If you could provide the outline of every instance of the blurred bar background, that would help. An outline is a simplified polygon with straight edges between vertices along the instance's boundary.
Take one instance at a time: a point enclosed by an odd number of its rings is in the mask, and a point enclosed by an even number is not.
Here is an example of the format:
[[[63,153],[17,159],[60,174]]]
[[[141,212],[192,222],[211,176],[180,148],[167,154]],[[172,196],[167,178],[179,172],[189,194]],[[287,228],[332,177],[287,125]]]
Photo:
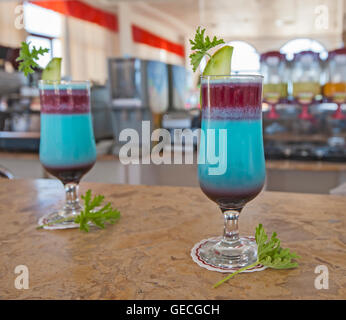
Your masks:
[[[194,74],[189,64],[190,42],[198,25],[207,28],[208,35],[221,37],[235,48],[232,63],[232,73],[261,73],[264,77],[263,125],[267,171],[266,189],[279,191],[346,194],[346,50],[344,46],[346,39],[346,1],[342,0],[248,0],[244,1],[228,0],[152,0],[38,1],[0,1],[0,164],[16,178],[35,178],[46,177],[38,159],[40,120],[40,108],[37,85],[40,71],[26,79],[17,69],[18,65],[15,60],[18,56],[21,41],[30,41],[31,45],[46,47],[51,51],[38,61],[43,69],[51,57],[63,57],[63,79],[92,80],[91,98],[94,129],[99,155],[98,163],[82,180],[117,183],[197,186],[196,164],[176,165],[122,165],[116,156],[124,142],[119,141],[120,131],[130,127],[141,133],[142,121],[147,120],[151,123],[150,130],[165,128],[171,132],[171,145],[166,147],[174,150],[174,141],[179,141],[182,137],[174,135],[174,129],[195,129],[200,128],[199,77],[206,63]],[[185,152],[195,153],[197,145],[186,145]]]

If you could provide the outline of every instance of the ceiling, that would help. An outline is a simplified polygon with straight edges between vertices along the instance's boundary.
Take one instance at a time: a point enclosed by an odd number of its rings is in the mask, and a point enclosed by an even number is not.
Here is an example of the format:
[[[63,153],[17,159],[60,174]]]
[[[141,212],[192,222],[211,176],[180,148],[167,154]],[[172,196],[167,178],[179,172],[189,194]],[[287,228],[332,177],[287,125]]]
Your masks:
[[[135,6],[140,4],[169,16],[187,26],[191,30],[187,30],[189,33],[199,25],[207,28],[209,34],[215,34],[226,39],[291,37],[322,35],[333,35],[342,33],[343,9],[345,0],[233,0],[97,0],[92,3],[98,2],[99,5],[109,10],[115,11],[119,2],[125,2],[133,4]],[[327,27],[324,18],[327,12]]]

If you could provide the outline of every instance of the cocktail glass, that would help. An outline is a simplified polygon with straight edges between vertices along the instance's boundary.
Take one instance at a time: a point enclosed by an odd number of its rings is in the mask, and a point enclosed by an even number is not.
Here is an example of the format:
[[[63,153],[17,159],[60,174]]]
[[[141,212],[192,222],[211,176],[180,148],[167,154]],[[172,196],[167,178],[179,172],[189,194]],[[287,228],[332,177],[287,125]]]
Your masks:
[[[90,110],[90,84],[88,81],[78,82],[58,82],[41,80],[39,84],[41,111],[40,161],[46,171],[56,177],[63,183],[66,193],[66,202],[64,207],[57,211],[47,214],[41,220],[43,224],[54,224],[55,227],[64,228],[70,228],[76,226],[73,221],[76,215],[78,215],[82,209],[78,197],[78,185],[81,179],[93,166],[96,160],[96,149],[91,117]]]
[[[246,203],[255,198],[261,192],[265,178],[265,164],[262,131],[262,76],[256,75],[232,75],[230,76],[205,76],[201,77],[202,121],[198,165],[198,172],[200,187],[207,197],[218,204],[224,216],[224,231],[223,236],[209,239],[201,245],[199,252],[200,258],[208,265],[229,269],[247,266],[255,262],[257,258],[257,246],[253,239],[244,237],[240,239],[238,228],[238,218]]]
[[[309,112],[309,107],[312,103],[316,95],[320,94],[321,90],[320,84],[317,82],[294,82],[293,85],[293,95],[297,101],[301,104],[302,108],[302,110],[300,114],[299,113],[299,118],[303,120],[314,120],[314,116]]]
[[[263,85],[263,98],[266,103],[270,105],[270,110],[267,116],[269,120],[270,119],[274,120],[279,118],[280,117],[276,110],[276,106],[280,101],[281,100],[287,97],[287,83],[277,83],[275,84],[271,83],[267,83]]]
[[[328,82],[324,87],[324,94],[328,99],[328,100],[337,104],[337,108],[335,112],[333,113],[332,118],[334,119],[341,120],[345,120],[346,118],[342,111],[341,105],[346,102],[346,83],[344,82],[334,83]]]

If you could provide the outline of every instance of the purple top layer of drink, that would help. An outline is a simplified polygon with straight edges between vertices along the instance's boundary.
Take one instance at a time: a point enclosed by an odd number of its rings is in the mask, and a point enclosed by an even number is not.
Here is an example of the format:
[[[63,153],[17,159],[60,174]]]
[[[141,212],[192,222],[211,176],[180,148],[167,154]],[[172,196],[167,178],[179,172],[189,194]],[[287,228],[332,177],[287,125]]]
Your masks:
[[[71,91],[71,88],[66,88],[59,86],[56,88],[59,90],[58,95],[53,88],[49,88],[44,87],[40,89],[41,112],[47,114],[79,114],[88,113],[90,110],[89,91],[87,88],[79,87],[73,88]]]
[[[241,119],[245,120],[256,119],[261,119],[262,85],[260,81],[248,82],[242,82],[215,80],[211,80],[208,82],[203,82],[201,88],[203,117],[207,117],[210,119],[216,119],[232,120]]]

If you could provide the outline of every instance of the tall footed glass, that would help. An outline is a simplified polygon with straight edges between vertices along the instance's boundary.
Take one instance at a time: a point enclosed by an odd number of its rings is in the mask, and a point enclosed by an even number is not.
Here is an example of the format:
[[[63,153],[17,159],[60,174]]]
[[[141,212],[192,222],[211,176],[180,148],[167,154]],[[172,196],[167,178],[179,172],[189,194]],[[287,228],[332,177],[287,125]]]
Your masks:
[[[40,224],[54,224],[54,228],[69,228],[77,226],[73,223],[75,216],[79,214],[82,209],[78,197],[78,185],[81,179],[93,166],[96,160],[96,149],[91,117],[90,110],[90,84],[88,81],[80,82],[63,82],[45,81],[41,80],[39,84],[41,109],[40,161],[46,171],[59,179],[64,184],[66,195],[66,202],[63,208],[57,211],[49,213],[40,219]]]
[[[221,237],[209,239],[201,244],[199,251],[199,257],[205,264],[227,270],[246,266],[255,262],[257,258],[257,247],[255,241],[248,237],[240,238],[238,228],[238,220],[244,206],[259,194],[264,184],[265,176],[265,164],[262,131],[262,76],[256,75],[233,75],[229,76],[205,76],[201,77],[202,121],[201,136],[199,152],[198,174],[201,189],[207,197],[218,204],[224,217],[224,232]]]

